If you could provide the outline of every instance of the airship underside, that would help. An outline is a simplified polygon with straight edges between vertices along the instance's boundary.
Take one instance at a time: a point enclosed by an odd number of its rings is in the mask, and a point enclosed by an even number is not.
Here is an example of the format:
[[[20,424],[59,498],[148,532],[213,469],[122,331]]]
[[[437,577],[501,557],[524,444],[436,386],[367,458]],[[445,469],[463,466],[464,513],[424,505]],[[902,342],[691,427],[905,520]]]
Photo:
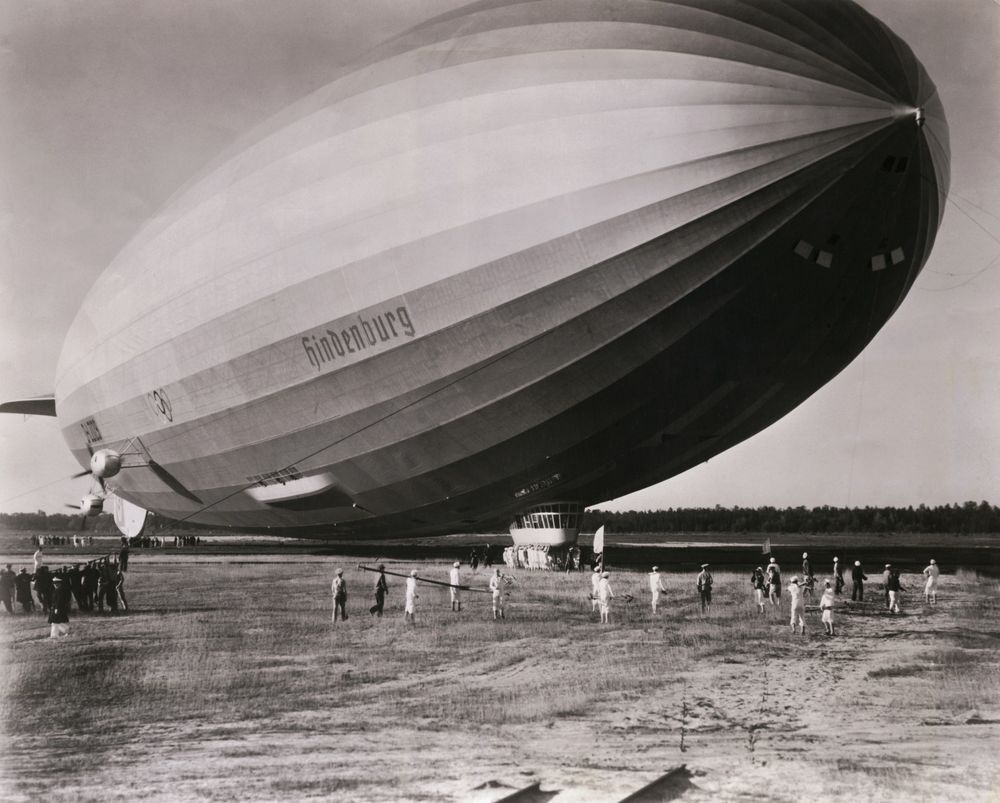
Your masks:
[[[935,88],[904,43],[867,13],[848,2],[565,2],[478,3],[424,25],[373,54],[364,65],[272,120],[181,193],[122,251],[86,298],[68,336],[57,377],[56,406],[66,441],[83,464],[99,449],[123,454],[125,468],[107,482],[119,497],[164,515],[204,523],[319,537],[446,532],[494,524],[539,503],[561,500],[590,504],[654,484],[705,460],[768,426],[825,384],[859,353],[900,304],[927,258],[939,225],[948,181],[948,130]]]

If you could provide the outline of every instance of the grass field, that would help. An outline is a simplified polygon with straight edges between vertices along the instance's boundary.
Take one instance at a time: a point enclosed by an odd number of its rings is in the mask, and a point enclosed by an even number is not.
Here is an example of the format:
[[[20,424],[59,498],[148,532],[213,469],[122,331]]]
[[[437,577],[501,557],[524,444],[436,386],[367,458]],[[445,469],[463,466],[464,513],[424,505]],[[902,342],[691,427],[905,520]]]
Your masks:
[[[328,798],[347,800],[494,800],[535,780],[561,792],[556,801],[618,800],[677,764],[688,764],[697,786],[683,800],[872,800],[995,800],[1000,793],[1000,771],[994,757],[1000,742],[1000,583],[966,572],[944,576],[937,607],[923,606],[920,577],[905,575],[904,615],[884,613],[874,584],[864,605],[839,602],[837,638],[822,637],[818,611],[809,610],[806,637],[790,634],[784,609],[757,615],[744,574],[716,572],[715,606],[707,617],[699,611],[692,574],[668,574],[660,614],[651,616],[644,574],[621,572],[611,578],[616,594],[634,594],[635,603],[616,600],[610,626],[600,626],[588,603],[589,576],[518,572],[505,622],[492,622],[488,594],[466,594],[463,613],[451,613],[446,590],[422,585],[415,627],[402,622],[402,579],[392,578],[386,618],[374,621],[367,613],[374,576],[352,569],[357,561],[315,557],[235,563],[135,554],[128,576],[129,614],[76,616],[68,639],[50,640],[43,617],[0,613],[0,785],[7,800],[258,800]],[[328,584],[337,565],[347,568],[350,620],[333,626]],[[389,565],[444,580],[447,564]],[[471,576],[469,582],[485,588],[486,572]]]

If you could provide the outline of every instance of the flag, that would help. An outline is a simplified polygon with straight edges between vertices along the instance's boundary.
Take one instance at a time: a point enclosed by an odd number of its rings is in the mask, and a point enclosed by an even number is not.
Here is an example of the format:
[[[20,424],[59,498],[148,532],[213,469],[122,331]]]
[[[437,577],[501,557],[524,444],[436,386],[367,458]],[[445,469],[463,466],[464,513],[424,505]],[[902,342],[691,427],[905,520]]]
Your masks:
[[[762,549],[762,553],[765,555],[770,555],[771,551],[771,545],[770,540],[768,537],[764,542]]]
[[[593,550],[594,554],[602,554],[604,550],[604,541],[605,527],[603,524],[595,533],[593,541]]]

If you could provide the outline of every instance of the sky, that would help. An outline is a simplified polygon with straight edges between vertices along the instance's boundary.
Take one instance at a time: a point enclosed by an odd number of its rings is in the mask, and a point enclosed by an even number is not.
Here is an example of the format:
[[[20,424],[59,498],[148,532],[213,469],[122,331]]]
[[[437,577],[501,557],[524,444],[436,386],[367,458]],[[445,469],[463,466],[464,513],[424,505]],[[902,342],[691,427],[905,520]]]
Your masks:
[[[224,149],[273,114],[338,77],[367,50],[433,14],[464,4],[460,0],[89,0],[6,0],[0,6],[0,400],[50,393],[65,334],[79,304],[94,281],[134,233],[177,190]],[[616,510],[696,506],[931,505],[984,499],[1000,505],[1000,61],[1000,3],[993,0],[861,0],[864,5],[908,42],[939,88],[951,129],[952,187],[937,245],[912,292],[867,349],[848,368],[788,416],[742,444],[666,482],[600,506]],[[88,479],[68,479],[78,470],[52,418],[0,415],[0,512],[60,511],[90,489]]]

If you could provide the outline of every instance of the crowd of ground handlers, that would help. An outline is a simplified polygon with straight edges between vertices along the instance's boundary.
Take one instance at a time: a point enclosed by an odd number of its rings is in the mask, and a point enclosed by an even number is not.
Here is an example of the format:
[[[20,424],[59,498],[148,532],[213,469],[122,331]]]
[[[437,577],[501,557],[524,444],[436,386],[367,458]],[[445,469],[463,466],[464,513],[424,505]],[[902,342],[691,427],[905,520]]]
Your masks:
[[[806,634],[806,602],[818,598],[818,608],[825,635],[836,636],[835,611],[840,605],[863,603],[867,577],[859,559],[847,573],[838,558],[834,558],[830,576],[819,579],[815,573],[807,553],[802,553],[802,574],[795,574],[783,585],[781,569],[775,557],[769,557],[766,566],[757,566],[750,575],[750,584],[759,614],[782,609],[783,586],[790,603],[790,626],[793,633]],[[455,561],[446,581],[420,577],[416,568],[405,576],[403,606],[404,620],[414,623],[419,598],[417,582],[423,582],[449,588],[452,612],[461,612],[464,592],[481,592],[491,595],[494,620],[505,619],[505,598],[514,578],[497,567],[490,575],[488,589],[475,589],[463,582],[460,562]],[[588,598],[593,613],[599,614],[599,622],[609,624],[613,600],[620,599],[627,604],[635,601],[629,594],[616,595],[612,587],[611,573],[604,569],[602,555],[595,555],[593,563]],[[902,595],[905,590],[899,568],[885,563],[881,589],[887,611],[893,615],[902,613]],[[338,569],[332,583],[333,622],[348,619],[348,591],[343,569]],[[368,609],[371,616],[382,617],[389,585],[384,563],[375,568],[363,570],[378,574],[371,588],[375,603]],[[711,609],[714,580],[709,563],[704,563],[695,580],[702,613],[706,613]],[[924,595],[927,604],[936,605],[940,570],[932,558],[923,572],[925,578]],[[668,591],[657,566],[653,566],[647,577],[653,615],[657,613],[660,597]],[[504,555],[507,566],[520,565],[519,556],[508,548]],[[839,601],[847,586],[846,574],[851,584],[851,602]],[[473,571],[477,569],[481,555],[476,552],[471,563]],[[490,565],[487,551],[486,566]]]
[[[39,545],[33,557],[32,571],[23,566],[17,571],[9,562],[0,572],[0,602],[7,613],[40,614],[45,615],[50,626],[50,638],[57,638],[69,635],[70,614],[74,606],[81,612],[117,614],[128,610],[125,585],[130,546],[124,537],[118,553],[85,562],[52,567],[48,564],[43,545]]]

